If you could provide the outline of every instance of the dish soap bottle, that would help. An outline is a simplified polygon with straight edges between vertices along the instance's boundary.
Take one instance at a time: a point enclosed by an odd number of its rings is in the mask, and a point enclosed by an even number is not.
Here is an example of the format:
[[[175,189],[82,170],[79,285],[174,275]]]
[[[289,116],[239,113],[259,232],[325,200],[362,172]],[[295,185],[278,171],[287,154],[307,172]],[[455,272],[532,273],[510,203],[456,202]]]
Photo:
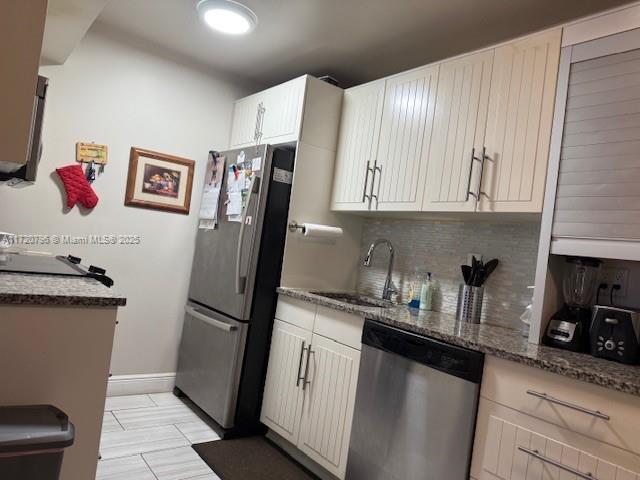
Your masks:
[[[420,301],[419,310],[431,310],[432,308],[433,287],[433,282],[431,278],[431,272],[428,272],[426,281],[423,282],[420,293]]]
[[[420,282],[420,278],[418,268],[416,267],[412,276],[411,281],[409,288],[408,299],[408,307],[413,308],[419,308]]]

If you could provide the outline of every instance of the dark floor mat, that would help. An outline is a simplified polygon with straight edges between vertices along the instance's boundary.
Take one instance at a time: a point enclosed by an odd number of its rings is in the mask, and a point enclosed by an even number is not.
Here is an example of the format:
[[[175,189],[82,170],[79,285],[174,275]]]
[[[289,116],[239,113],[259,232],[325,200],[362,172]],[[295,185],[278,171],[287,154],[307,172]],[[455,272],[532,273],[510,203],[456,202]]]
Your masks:
[[[316,477],[295,462],[276,446],[264,437],[259,436],[227,440],[221,440],[193,445],[194,449],[216,474],[224,480],[316,480]]]

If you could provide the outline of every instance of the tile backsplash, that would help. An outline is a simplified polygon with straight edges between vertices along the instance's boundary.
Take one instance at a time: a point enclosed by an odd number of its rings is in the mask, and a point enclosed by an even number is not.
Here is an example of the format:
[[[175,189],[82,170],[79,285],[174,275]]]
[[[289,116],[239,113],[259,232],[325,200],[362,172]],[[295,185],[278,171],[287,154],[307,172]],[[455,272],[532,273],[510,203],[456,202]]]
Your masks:
[[[457,299],[458,287],[462,280],[460,265],[467,263],[467,256],[471,253],[481,254],[485,262],[493,258],[499,258],[500,264],[485,285],[482,321],[511,328],[520,329],[519,317],[531,299],[532,291],[526,287],[534,284],[539,232],[539,223],[476,223],[447,221],[382,219],[378,220],[367,220],[364,226],[361,250],[361,260],[365,256],[369,245],[378,238],[385,238],[391,241],[395,250],[394,282],[399,289],[402,301],[408,301],[409,284],[413,281],[421,280],[431,271],[437,286],[433,301],[433,310],[455,314]],[[358,274],[358,291],[380,297],[386,274],[388,251],[381,245],[376,251],[370,268],[360,266]]]

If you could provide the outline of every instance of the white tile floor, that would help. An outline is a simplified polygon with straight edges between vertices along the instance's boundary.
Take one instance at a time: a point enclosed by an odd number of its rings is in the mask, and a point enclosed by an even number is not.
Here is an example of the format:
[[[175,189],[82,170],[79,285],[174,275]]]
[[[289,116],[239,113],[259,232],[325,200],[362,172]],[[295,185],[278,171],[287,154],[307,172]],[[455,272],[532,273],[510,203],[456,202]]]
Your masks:
[[[124,396],[107,398],[103,423],[100,451],[103,459],[98,462],[97,480],[220,480],[203,461],[189,445],[220,439],[218,435],[189,407],[188,402],[184,402],[170,393]]]

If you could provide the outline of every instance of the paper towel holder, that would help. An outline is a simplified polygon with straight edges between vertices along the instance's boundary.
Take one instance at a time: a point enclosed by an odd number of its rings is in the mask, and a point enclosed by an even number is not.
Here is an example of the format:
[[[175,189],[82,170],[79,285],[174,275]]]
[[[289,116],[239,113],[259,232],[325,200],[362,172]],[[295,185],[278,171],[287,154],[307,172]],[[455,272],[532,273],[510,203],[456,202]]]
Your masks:
[[[288,227],[289,231],[291,232],[295,232],[298,230],[300,230],[302,234],[303,233],[304,233],[305,228],[303,224],[298,224],[297,221],[293,220],[289,222]]]

